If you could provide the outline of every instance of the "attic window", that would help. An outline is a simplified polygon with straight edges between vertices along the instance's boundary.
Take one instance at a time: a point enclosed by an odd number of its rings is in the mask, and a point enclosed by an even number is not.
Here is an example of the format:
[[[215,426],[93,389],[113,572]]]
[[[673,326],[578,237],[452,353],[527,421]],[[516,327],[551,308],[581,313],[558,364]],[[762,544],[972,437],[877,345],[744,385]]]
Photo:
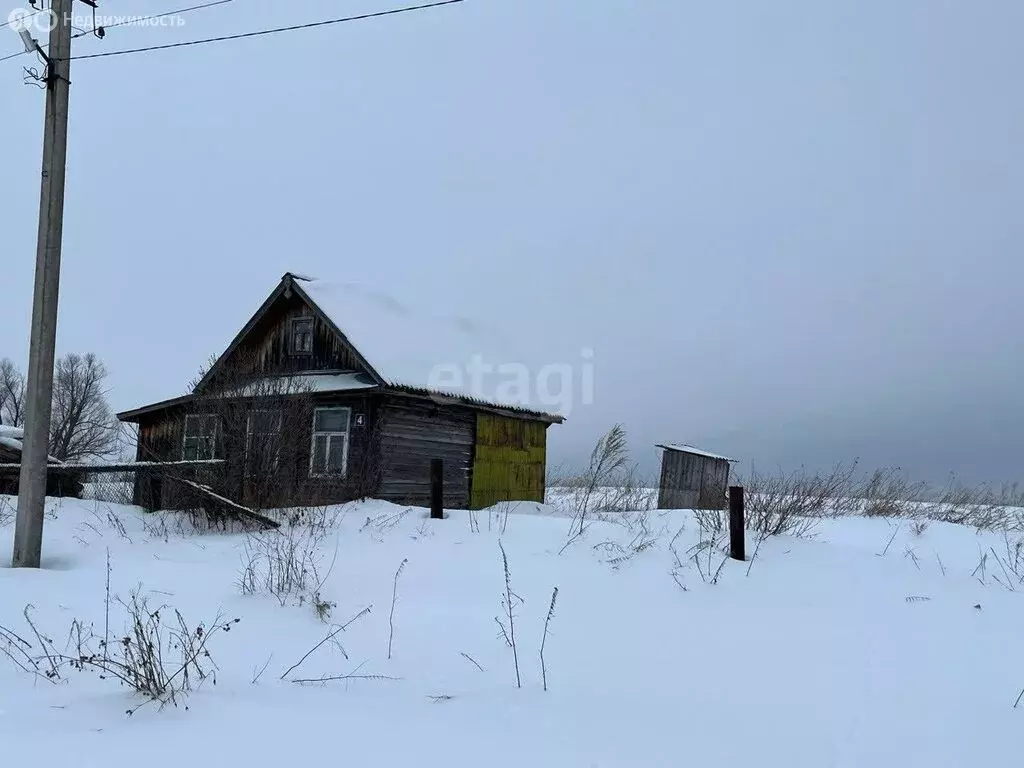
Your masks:
[[[295,355],[307,355],[312,354],[313,348],[313,319],[309,317],[300,317],[291,319],[291,353]]]

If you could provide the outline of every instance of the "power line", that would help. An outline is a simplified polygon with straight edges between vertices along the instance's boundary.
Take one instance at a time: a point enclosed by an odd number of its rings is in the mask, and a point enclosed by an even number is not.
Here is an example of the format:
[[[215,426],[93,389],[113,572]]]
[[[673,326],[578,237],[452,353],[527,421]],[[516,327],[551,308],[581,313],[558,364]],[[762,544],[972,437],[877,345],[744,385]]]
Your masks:
[[[201,4],[176,10],[143,17],[128,17],[109,25],[101,25],[94,29],[84,30],[72,35],[72,40],[93,33],[101,27],[105,31],[109,29],[127,24],[135,24],[150,20],[183,14],[189,12],[232,2],[234,0],[215,0]],[[23,50],[0,58],[0,63],[31,52]],[[41,10],[20,18],[25,19],[43,12]],[[18,20],[13,20],[0,26],[6,26]],[[41,46],[43,50],[47,48],[46,44]]]
[[[270,35],[278,33],[301,30],[399,14],[414,11],[429,9],[463,2],[465,0],[439,0],[438,2],[392,9],[383,11],[290,26],[188,41],[130,49],[69,57],[73,59],[88,59],[124,55],[177,48]]]
[[[0,28],[1,28],[25,21],[41,13],[46,12],[45,9],[39,9],[16,18],[12,18],[7,21],[0,24]]]
[[[166,17],[179,15],[193,11],[221,5],[231,2],[233,0],[213,0],[213,1],[173,11],[166,12],[143,17],[127,17],[120,21],[107,25],[99,25],[99,27],[79,32],[72,36],[73,39],[86,35],[91,34],[101,28],[105,31],[120,26],[127,24],[138,24],[147,21]]]

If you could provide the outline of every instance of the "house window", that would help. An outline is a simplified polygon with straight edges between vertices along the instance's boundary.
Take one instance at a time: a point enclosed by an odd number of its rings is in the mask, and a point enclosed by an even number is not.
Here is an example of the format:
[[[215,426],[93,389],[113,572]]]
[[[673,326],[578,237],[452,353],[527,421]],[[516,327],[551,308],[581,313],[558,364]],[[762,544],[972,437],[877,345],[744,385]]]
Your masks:
[[[216,458],[219,427],[219,417],[212,415],[204,415],[186,414],[185,421],[182,456],[183,460],[207,460]]]
[[[314,413],[311,454],[310,476],[339,476],[344,477],[346,473],[349,437],[350,408],[317,408]]]
[[[291,353],[295,355],[307,355],[312,354],[313,348],[313,319],[309,317],[300,317],[291,319]]]
[[[246,434],[246,469],[251,474],[268,471],[276,471],[280,464],[281,411],[253,411],[248,414]]]

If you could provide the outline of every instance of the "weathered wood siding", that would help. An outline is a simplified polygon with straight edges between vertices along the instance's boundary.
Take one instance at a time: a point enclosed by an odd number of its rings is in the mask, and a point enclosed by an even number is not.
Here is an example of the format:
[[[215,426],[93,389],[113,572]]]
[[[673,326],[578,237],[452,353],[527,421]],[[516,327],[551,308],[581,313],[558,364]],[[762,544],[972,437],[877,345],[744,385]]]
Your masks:
[[[543,502],[545,493],[546,448],[546,423],[522,420],[486,413],[478,413],[476,419],[476,440],[472,473],[471,509],[480,509],[504,501],[521,500]]]
[[[222,468],[193,470],[185,479],[199,480],[230,499],[259,508],[333,504],[375,495],[379,484],[377,450],[373,428],[376,420],[376,407],[371,396],[360,394],[322,394],[314,397],[298,396],[289,404],[275,404],[283,412],[279,463],[276,471],[251,471],[246,465],[246,433],[248,413],[269,408],[266,402],[248,399],[216,402],[199,401],[186,411],[193,414],[213,413],[222,418],[218,457],[226,460]],[[310,473],[313,411],[317,407],[347,407],[351,409],[347,470],[345,478],[312,477]],[[175,409],[140,421],[137,461],[176,461],[182,458],[185,409]],[[136,477],[134,503],[149,509],[180,509],[195,501],[194,494],[171,477],[175,472],[139,472]],[[362,425],[357,427],[358,416],[362,416]]]
[[[658,506],[662,509],[724,509],[726,504],[725,497],[728,484],[729,461],[665,449],[662,460]]]
[[[380,435],[381,482],[378,494],[380,498],[398,503],[420,506],[430,506],[430,461],[438,457],[444,461],[444,506],[450,508],[466,509],[469,504],[470,470],[473,457],[475,419],[473,411],[402,398],[387,398],[381,408]]]
[[[268,374],[318,370],[340,370],[365,371],[355,351],[332,331],[330,326],[319,318],[307,304],[296,295],[289,297],[281,296],[251,330],[244,341],[223,362],[224,368],[241,374],[264,373]],[[311,354],[293,354],[290,345],[291,319],[308,316],[313,319],[313,341]]]

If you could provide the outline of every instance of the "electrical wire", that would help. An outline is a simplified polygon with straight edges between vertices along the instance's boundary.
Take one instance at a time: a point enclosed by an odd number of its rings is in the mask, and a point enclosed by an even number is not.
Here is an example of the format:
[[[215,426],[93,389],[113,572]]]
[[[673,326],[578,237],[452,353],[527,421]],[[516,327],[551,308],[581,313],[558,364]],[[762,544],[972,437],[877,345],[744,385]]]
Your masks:
[[[7,21],[0,24],[0,29],[18,23],[22,22],[46,11],[43,9],[38,9],[32,12],[16,18],[12,18]]]
[[[124,19],[108,25],[101,25],[96,28],[83,31],[72,36],[73,39],[96,32],[101,27],[105,32],[113,28],[127,24],[136,24],[150,20],[179,15],[193,11],[225,4],[234,0],[213,0],[213,1],[173,11],[166,12],[143,17],[127,17]]]
[[[465,0],[438,0],[440,1],[419,5],[402,7],[383,11],[289,26],[181,42],[158,45],[139,48],[89,54],[69,57],[73,60],[89,59],[125,55],[177,48],[270,35],[285,32],[309,29],[354,21],[376,18],[414,11],[429,9],[463,2]]]

